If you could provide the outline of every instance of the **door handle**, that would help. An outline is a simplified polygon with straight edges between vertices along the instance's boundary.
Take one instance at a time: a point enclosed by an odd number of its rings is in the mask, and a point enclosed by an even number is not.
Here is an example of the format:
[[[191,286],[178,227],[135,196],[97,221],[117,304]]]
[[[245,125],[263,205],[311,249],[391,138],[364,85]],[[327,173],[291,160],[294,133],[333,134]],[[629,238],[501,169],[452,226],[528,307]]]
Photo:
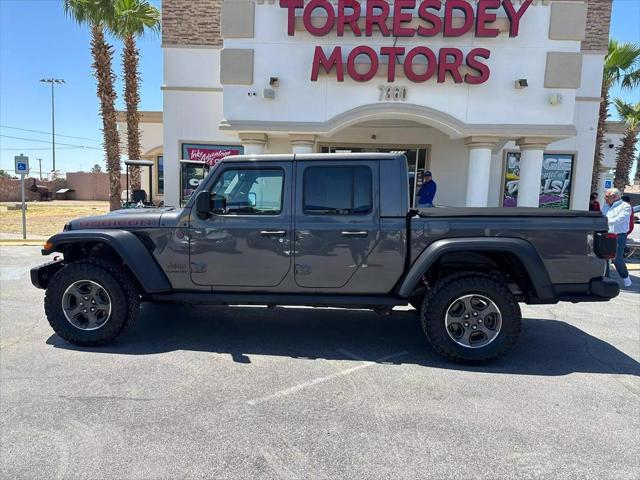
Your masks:
[[[363,238],[368,236],[368,232],[366,231],[343,231],[342,234],[343,237],[354,238]]]
[[[284,230],[264,230],[259,232],[261,236],[270,237],[282,237],[286,235],[286,231]]]

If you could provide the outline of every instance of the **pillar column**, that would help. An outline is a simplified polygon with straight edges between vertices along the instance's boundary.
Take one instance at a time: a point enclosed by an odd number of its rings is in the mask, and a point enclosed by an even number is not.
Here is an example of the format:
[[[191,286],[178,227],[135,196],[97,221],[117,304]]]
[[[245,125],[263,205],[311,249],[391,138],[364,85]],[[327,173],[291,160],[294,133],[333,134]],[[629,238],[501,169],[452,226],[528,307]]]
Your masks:
[[[316,139],[315,135],[309,134],[290,134],[289,139],[292,149],[292,154],[307,154],[314,153],[315,143]]]
[[[552,140],[548,138],[534,137],[527,137],[516,140],[516,144],[520,149],[521,153],[520,160],[520,173],[519,177],[517,207],[538,207],[541,184],[541,177],[544,151],[546,147]]]
[[[490,182],[492,151],[498,140],[492,137],[481,137],[469,137],[465,139],[465,144],[469,149],[468,174],[466,196],[466,207],[487,207]]]
[[[250,155],[254,155],[263,154],[268,138],[265,133],[247,132],[241,132],[239,136],[244,148],[244,154]]]

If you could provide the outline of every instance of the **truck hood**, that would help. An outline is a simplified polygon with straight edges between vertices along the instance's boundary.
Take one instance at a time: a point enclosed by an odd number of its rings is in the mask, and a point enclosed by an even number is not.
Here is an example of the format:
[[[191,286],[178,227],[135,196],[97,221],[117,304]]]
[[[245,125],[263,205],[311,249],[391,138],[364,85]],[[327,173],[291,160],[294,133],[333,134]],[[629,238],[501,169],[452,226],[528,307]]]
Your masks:
[[[92,229],[118,229],[141,228],[156,228],[160,226],[160,222],[162,215],[176,209],[172,207],[166,207],[164,208],[136,209],[126,209],[118,210],[102,215],[91,216],[78,218],[71,221],[66,228],[71,230]]]

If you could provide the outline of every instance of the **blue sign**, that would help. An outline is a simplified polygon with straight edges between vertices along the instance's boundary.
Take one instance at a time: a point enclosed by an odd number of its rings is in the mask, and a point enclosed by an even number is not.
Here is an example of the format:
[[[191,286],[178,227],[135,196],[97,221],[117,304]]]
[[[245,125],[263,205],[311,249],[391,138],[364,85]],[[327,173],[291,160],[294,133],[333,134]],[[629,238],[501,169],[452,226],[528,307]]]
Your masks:
[[[15,163],[15,173],[20,174],[28,174],[29,170],[29,159],[28,157],[21,154],[22,155],[16,156],[14,157]]]
[[[609,189],[613,187],[613,183],[612,179],[605,179],[604,183],[604,187],[605,189]]]

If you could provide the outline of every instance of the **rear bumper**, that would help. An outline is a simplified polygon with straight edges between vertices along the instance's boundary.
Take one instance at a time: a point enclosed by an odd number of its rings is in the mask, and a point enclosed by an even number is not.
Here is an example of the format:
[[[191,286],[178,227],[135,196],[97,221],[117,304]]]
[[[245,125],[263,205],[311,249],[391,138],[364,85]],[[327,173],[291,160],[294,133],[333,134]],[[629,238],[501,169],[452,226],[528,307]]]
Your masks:
[[[576,303],[581,302],[589,302],[608,301],[619,295],[620,288],[619,284],[614,280],[604,277],[597,277],[590,280],[589,284],[579,285],[569,285],[555,286],[558,293],[558,300],[565,301]]]
[[[614,298],[619,295],[620,291],[620,287],[618,283],[614,280],[607,278],[603,278],[596,280],[592,280],[590,284],[590,291],[592,294],[603,298],[610,299]]]
[[[37,288],[46,289],[50,280],[65,264],[63,260],[59,259],[34,267],[30,271],[31,283]]]

